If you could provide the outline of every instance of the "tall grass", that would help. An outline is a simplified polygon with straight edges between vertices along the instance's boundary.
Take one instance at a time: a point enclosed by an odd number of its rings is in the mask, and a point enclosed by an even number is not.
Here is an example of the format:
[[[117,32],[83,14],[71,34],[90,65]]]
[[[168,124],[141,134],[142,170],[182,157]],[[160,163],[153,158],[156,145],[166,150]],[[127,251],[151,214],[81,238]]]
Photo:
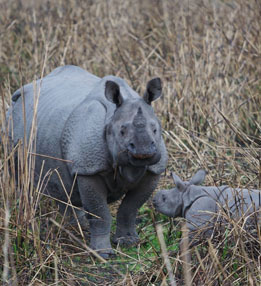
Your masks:
[[[206,183],[210,185],[227,184],[236,187],[261,188],[261,20],[261,1],[228,0],[152,1],[89,0],[85,1],[72,0],[64,1],[0,1],[0,89],[1,125],[4,130],[5,113],[11,102],[11,94],[22,85],[45,75],[59,65],[70,64],[78,65],[101,77],[110,74],[121,76],[142,95],[149,78],[160,76],[164,85],[164,97],[153,105],[161,121],[169,154],[168,168],[158,188],[172,186],[170,171],[174,171],[184,178],[189,177],[200,167],[208,171]],[[170,220],[163,216],[155,213],[149,202],[141,209],[138,228],[142,242],[136,247],[128,249],[116,247],[117,257],[106,263],[91,257],[88,247],[88,239],[79,227],[72,227],[59,215],[55,203],[40,194],[50,173],[42,175],[37,186],[32,184],[35,155],[33,155],[34,137],[32,132],[31,143],[26,146],[19,144],[10,153],[7,137],[1,131],[0,176],[0,254],[2,285],[175,285],[260,285],[261,276],[260,263],[260,221],[250,232],[244,229],[244,218],[240,221],[233,221],[225,212],[220,214],[224,219],[224,224],[215,226],[215,234],[208,240],[202,240],[196,247],[180,249],[179,242],[182,236],[181,230],[182,220]],[[16,184],[14,170],[14,152],[18,152],[19,172]],[[159,222],[163,229],[157,237],[156,227]],[[116,204],[110,208],[115,214]],[[167,251],[160,249],[165,243]]]

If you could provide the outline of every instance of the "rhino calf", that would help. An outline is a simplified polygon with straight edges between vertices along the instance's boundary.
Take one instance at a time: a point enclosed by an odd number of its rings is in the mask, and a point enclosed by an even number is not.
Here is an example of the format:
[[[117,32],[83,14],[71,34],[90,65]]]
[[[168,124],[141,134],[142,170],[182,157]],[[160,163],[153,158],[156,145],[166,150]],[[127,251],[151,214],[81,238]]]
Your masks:
[[[213,223],[216,219],[217,215],[221,208],[229,211],[231,216],[235,219],[239,219],[240,217],[255,213],[257,216],[259,212],[261,204],[261,190],[251,189],[253,190],[235,188],[235,189],[225,186],[218,187],[212,186],[199,186],[203,183],[206,174],[204,170],[199,170],[191,179],[190,181],[182,181],[176,174],[172,174],[176,187],[169,190],[161,190],[157,192],[153,199],[153,203],[156,210],[170,217],[182,217],[186,218],[188,230],[193,231],[204,228],[205,234],[209,236],[212,232]]]
[[[114,239],[115,243],[132,244],[138,242],[138,236],[135,229],[135,223],[137,211],[150,196],[156,187],[160,174],[165,170],[167,162],[167,152],[161,134],[161,126],[150,103],[160,97],[162,91],[160,78],[156,78],[149,81],[144,96],[140,97],[123,79],[113,76],[99,78],[76,66],[63,66],[56,69],[41,80],[27,85],[15,92],[12,98],[12,105],[8,112],[8,124],[14,128],[9,133],[14,145],[20,140],[24,140],[24,130],[28,141],[30,135],[34,113],[34,102],[38,101],[37,117],[36,148],[35,153],[42,156],[36,156],[35,167],[36,182],[39,174],[55,169],[59,172],[60,176],[55,171],[50,178],[45,192],[62,202],[67,202],[68,194],[73,205],[84,209],[88,214],[90,230],[90,246],[106,258],[113,253],[110,241],[111,217],[107,204],[123,198],[117,214],[117,227]],[[65,210],[65,205],[60,203],[61,210]],[[44,168],[42,173],[43,160],[45,161]]]

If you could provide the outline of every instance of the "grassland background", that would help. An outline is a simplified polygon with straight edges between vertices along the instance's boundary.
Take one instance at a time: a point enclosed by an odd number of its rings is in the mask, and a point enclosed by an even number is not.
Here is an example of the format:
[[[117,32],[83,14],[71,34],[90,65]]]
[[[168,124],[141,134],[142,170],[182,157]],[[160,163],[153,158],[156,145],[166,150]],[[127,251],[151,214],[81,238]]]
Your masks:
[[[135,0],[131,1],[109,0],[28,1],[0,0],[0,64],[1,122],[4,117],[4,112],[10,103],[11,94],[22,85],[47,74],[57,66],[68,64],[78,65],[101,77],[110,74],[122,77],[136,90],[142,94],[149,79],[158,75],[163,81],[163,97],[153,105],[162,123],[163,133],[169,153],[168,169],[162,177],[159,188],[171,186],[170,171],[174,171],[182,177],[188,179],[198,168],[205,168],[208,172],[206,184],[226,184],[243,187],[261,187],[261,2],[252,0],[246,1],[193,0],[179,1]],[[37,219],[24,211],[24,203],[17,200],[17,191],[6,163],[9,159],[2,153],[0,167],[1,174],[0,185],[0,243],[8,242],[7,252],[0,248],[0,265],[9,262],[8,269],[9,285],[164,285],[171,283],[163,262],[155,230],[155,223],[161,221],[164,226],[164,233],[175,278],[179,286],[187,283],[178,243],[180,235],[180,224],[154,213],[149,201],[141,210],[139,231],[143,242],[136,248],[119,250],[117,258],[104,265],[90,258],[83,247],[62,230],[55,227],[46,217],[58,218],[54,205],[45,204],[43,212],[37,212]],[[239,225],[232,222],[231,232],[219,236],[191,251],[191,259],[189,267],[193,280],[190,285],[258,285],[260,281],[260,234],[245,233]],[[9,224],[5,224],[9,201],[11,218]],[[76,229],[71,232],[81,239]],[[0,272],[4,278],[3,267]]]

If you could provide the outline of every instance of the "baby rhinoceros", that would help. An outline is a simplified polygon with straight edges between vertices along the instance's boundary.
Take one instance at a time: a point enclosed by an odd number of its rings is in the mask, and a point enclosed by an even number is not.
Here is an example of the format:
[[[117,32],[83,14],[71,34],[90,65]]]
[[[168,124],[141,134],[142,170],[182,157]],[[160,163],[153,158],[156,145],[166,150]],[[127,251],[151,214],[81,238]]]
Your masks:
[[[227,186],[215,187],[217,186],[199,186],[203,183],[206,174],[204,170],[199,170],[191,179],[190,181],[182,181],[176,174],[172,173],[173,179],[176,186],[175,188],[168,190],[161,190],[157,192],[153,199],[153,203],[156,210],[170,217],[184,217],[186,220],[188,229],[192,234],[192,232],[200,229],[204,235],[208,236],[212,233],[214,223],[221,208],[225,211],[228,211],[230,216],[235,219],[239,219],[252,214],[256,218],[260,218],[261,194],[261,190],[251,189],[253,190],[235,188],[231,188]]]
[[[34,115],[34,110],[37,103],[36,130],[36,145],[35,178],[37,182],[40,173],[44,174],[51,170],[57,169],[49,179],[45,192],[58,200],[62,211],[66,209],[62,202],[67,202],[69,197],[72,205],[85,210],[88,214],[90,230],[90,244],[93,249],[99,251],[100,255],[106,258],[113,253],[110,240],[111,219],[108,204],[117,200],[123,198],[117,214],[117,227],[114,239],[115,243],[132,244],[138,242],[138,237],[135,227],[135,223],[137,211],[150,196],[156,187],[160,174],[165,170],[167,162],[167,152],[161,134],[161,124],[154,113],[151,103],[162,95],[161,79],[157,78],[149,80],[144,96],[140,97],[123,79],[113,76],[107,76],[100,78],[76,66],[64,66],[56,69],[41,80],[26,85],[14,93],[11,106],[8,113],[8,124],[14,128],[9,128],[9,133],[14,145],[25,138],[29,141]]]

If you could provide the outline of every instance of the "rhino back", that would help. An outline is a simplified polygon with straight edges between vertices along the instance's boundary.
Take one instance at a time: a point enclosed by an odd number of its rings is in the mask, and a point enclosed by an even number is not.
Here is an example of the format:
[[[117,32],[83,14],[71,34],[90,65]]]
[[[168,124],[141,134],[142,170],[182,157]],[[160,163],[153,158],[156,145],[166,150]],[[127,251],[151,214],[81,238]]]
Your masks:
[[[261,191],[256,189],[250,189],[230,188],[226,188],[220,197],[219,201],[222,206],[227,207],[228,207],[231,212],[235,214],[242,215],[242,213],[250,213],[261,208]]]
[[[61,130],[63,127],[65,122],[75,107],[87,96],[94,86],[100,79],[78,67],[72,66],[65,66],[57,68],[51,73],[41,80],[37,80],[35,83],[31,83],[16,91],[13,96],[12,108],[9,112],[9,116],[12,116],[14,124],[14,141],[15,143],[24,136],[23,103],[24,102],[26,116],[26,133],[28,138],[31,128],[34,111],[38,95],[39,99],[37,107],[37,126],[38,150],[41,144],[41,150],[46,145],[54,143],[55,139],[59,138]]]

